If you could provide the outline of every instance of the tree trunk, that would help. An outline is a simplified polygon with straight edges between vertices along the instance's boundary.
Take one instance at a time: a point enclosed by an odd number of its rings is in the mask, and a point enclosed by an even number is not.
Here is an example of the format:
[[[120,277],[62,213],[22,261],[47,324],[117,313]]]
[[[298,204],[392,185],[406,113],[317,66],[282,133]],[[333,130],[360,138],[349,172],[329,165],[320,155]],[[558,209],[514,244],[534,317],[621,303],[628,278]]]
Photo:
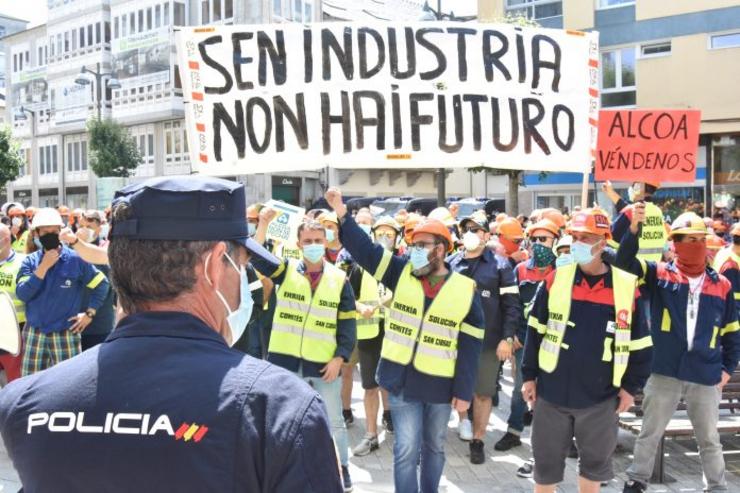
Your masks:
[[[508,172],[508,197],[506,203],[507,214],[514,217],[519,214],[518,197],[518,192],[520,176],[521,172],[519,171]]]

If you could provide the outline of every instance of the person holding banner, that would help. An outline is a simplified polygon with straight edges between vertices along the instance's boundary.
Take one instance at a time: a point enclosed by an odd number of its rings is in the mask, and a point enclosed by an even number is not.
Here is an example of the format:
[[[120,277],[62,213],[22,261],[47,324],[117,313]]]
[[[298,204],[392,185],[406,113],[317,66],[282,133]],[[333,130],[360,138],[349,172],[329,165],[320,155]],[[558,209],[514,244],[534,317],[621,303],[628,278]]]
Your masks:
[[[3,325],[3,330],[22,330],[26,320],[25,305],[16,295],[16,282],[21,265],[25,256],[17,252],[12,248],[11,233],[10,229],[6,225],[0,224],[0,291],[7,293],[13,301],[15,309],[18,327],[10,327]],[[9,354],[4,354],[0,355],[0,366],[5,372],[7,383],[20,377],[21,373],[22,353],[16,356]],[[10,321],[2,321],[3,324]]]
[[[287,260],[272,262],[259,257],[253,261],[255,268],[279,286],[276,293],[276,304],[268,348],[268,361],[295,373],[319,392],[327,406],[333,437],[339,452],[344,491],[352,491],[352,483],[349,471],[349,452],[346,425],[342,414],[341,385],[342,381],[340,377],[343,365],[349,361],[356,342],[356,302],[345,272],[335,266],[324,257],[328,243],[325,227],[317,221],[302,222],[298,228],[298,242],[303,254],[303,261]],[[268,223],[278,212],[268,207],[261,212]]]
[[[634,404],[634,396],[648,378],[651,353],[651,342],[641,303],[636,276],[603,262],[602,252],[610,235],[609,219],[603,210],[593,208],[576,213],[567,231],[573,236],[572,251],[574,262],[560,267],[548,275],[535,296],[529,316],[523,361],[523,397],[534,406],[532,437],[535,493],[552,493],[563,479],[566,458],[575,436],[579,454],[579,492],[591,493],[600,491],[600,483],[613,479],[612,458],[617,443],[618,423],[615,415],[628,409]]]
[[[458,412],[466,412],[472,399],[484,332],[484,322],[480,298],[471,279],[451,271],[443,259],[452,249],[452,240],[448,228],[439,221],[427,220],[416,225],[410,239],[408,258],[396,256],[381,245],[376,245],[348,214],[339,190],[331,187],[324,196],[340,221],[340,236],[344,246],[358,264],[394,293],[387,315],[385,331],[377,375],[379,385],[389,391],[391,410],[395,430],[394,453],[394,487],[399,493],[434,492],[438,489],[445,461],[444,446],[451,407]]]
[[[676,261],[669,263],[647,261],[637,258],[641,229],[647,219],[646,206],[639,203],[634,206],[631,224],[621,243],[616,264],[640,276],[650,297],[652,320],[651,329],[655,348],[651,374],[644,389],[643,412],[643,426],[635,444],[633,464],[627,469],[628,480],[624,487],[624,493],[641,493],[645,491],[653,470],[658,444],[680,400],[686,402],[688,415],[693,427],[701,458],[707,491],[727,491],[724,460],[717,426],[722,387],[730,380],[740,357],[740,327],[731,284],[727,279],[706,265],[706,226],[699,216],[691,212],[684,213],[673,221],[670,236],[676,248]]]
[[[516,328],[521,325],[521,306],[514,273],[507,259],[496,254],[486,247],[490,236],[484,216],[472,216],[461,220],[460,225],[464,250],[454,254],[446,260],[451,270],[473,279],[476,284],[476,291],[480,294],[485,322],[485,332],[482,351],[476,380],[472,410],[473,423],[469,446],[471,464],[485,464],[484,439],[497,389],[497,376],[501,365],[511,358],[516,343],[514,337]],[[462,429],[465,421],[470,428],[470,422],[465,414],[460,415]]]
[[[640,202],[645,205],[646,218],[645,223],[640,235],[639,242],[638,258],[642,260],[657,262],[661,260],[670,227],[665,224],[663,212],[660,207],[653,202],[653,196],[660,187],[660,181],[650,181],[634,182],[628,191],[629,197],[633,205],[628,205],[619,211],[619,214],[612,226],[612,235],[613,241],[611,245],[616,249],[630,226],[634,209],[634,203]],[[610,194],[610,198],[614,201],[614,197]],[[618,200],[615,205],[620,204]]]

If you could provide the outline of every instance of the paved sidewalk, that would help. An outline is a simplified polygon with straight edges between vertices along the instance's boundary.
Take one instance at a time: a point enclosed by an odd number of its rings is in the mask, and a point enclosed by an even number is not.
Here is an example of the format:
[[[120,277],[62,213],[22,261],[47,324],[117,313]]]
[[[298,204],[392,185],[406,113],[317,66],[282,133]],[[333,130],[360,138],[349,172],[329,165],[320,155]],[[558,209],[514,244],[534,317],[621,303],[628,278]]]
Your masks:
[[[505,370],[504,387],[499,408],[492,414],[485,442],[487,455],[487,464],[475,466],[470,464],[468,456],[468,444],[459,440],[455,429],[456,419],[450,422],[446,449],[447,461],[440,491],[448,493],[482,493],[503,492],[507,493],[532,492],[533,481],[516,477],[515,470],[530,457],[529,427],[525,430],[523,445],[505,453],[493,451],[493,445],[504,432],[506,428],[512,383],[507,365]],[[690,493],[702,491],[702,476],[700,462],[694,441],[689,439],[666,441],[666,450],[669,455],[666,459],[667,473],[678,481],[667,485],[652,485],[648,492]],[[393,493],[392,460],[392,437],[382,432],[380,449],[367,457],[351,457],[351,471],[357,493]],[[624,479],[624,471],[630,462],[635,437],[620,431],[619,445],[615,459],[617,478],[601,491],[606,493],[621,493]],[[725,435],[723,439],[730,492],[740,492],[740,437]],[[362,404],[362,390],[357,375],[353,392],[353,408],[356,420],[349,433],[351,446],[358,443],[364,434],[364,412]],[[20,483],[4,448],[0,448],[0,491],[16,493],[20,488]],[[577,491],[576,460],[567,459],[566,479],[558,491],[569,493]]]

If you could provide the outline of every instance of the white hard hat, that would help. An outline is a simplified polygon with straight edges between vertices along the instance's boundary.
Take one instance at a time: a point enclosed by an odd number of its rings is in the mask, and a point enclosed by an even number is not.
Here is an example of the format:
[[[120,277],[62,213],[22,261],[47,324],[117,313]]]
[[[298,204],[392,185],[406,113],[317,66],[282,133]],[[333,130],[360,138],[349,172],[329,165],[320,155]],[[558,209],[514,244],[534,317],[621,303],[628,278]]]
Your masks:
[[[61,216],[57,210],[52,208],[42,208],[37,211],[32,222],[32,229],[49,226],[54,226],[65,227],[61,217]]]
[[[556,242],[553,249],[557,254],[558,249],[562,248],[563,247],[571,247],[572,245],[573,240],[572,236],[568,235],[563,236],[563,237],[556,241]]]

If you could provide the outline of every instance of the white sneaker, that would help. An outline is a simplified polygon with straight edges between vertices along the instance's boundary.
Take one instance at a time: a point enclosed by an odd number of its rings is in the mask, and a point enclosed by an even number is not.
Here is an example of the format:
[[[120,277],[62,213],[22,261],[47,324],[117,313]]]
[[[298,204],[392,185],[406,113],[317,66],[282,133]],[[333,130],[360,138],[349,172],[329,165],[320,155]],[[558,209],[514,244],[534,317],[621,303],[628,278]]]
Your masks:
[[[471,421],[468,419],[463,419],[458,426],[458,430],[459,438],[464,441],[471,441],[473,438],[473,434]]]

